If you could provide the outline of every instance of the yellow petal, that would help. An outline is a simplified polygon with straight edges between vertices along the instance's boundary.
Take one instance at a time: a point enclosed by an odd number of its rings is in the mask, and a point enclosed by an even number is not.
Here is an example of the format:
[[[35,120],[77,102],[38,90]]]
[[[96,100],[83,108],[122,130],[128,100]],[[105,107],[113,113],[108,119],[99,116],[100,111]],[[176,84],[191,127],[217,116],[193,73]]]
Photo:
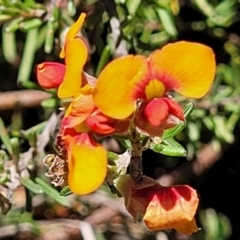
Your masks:
[[[77,194],[86,194],[90,193],[98,188],[103,182],[105,178],[107,170],[107,153],[105,149],[99,144],[95,142],[89,134],[84,133],[74,138],[70,137],[65,140],[70,144],[67,150],[68,152],[68,158],[69,174],[68,178],[69,186],[72,191]]]
[[[82,84],[82,74],[83,68],[87,60],[88,54],[88,52],[85,44],[82,39],[77,38],[69,42],[66,46],[66,56],[65,61],[66,67],[64,79],[58,90],[58,97],[61,98],[69,98],[76,94],[79,90]]]
[[[67,33],[65,38],[64,47],[63,47],[61,52],[60,55],[61,58],[65,58],[65,48],[68,42],[74,39],[78,34],[81,29],[86,16],[86,14],[85,13],[81,13],[81,14],[78,19],[70,28]]]
[[[96,104],[99,109],[105,114],[113,118],[119,119],[123,119],[128,117],[132,114],[135,109],[136,100],[134,97],[134,88],[138,82],[142,80],[147,71],[147,64],[145,58],[141,56],[135,56],[129,55],[117,59],[108,64],[101,73],[97,81],[95,89],[93,93],[93,97]]]
[[[163,83],[156,79],[153,79],[146,85],[145,90],[146,98],[147,100],[151,100],[155,98],[158,98],[163,96],[165,92],[165,85],[164,87]]]
[[[149,62],[149,66],[154,77],[162,81],[168,90],[174,90],[187,97],[199,98],[205,95],[209,90],[212,84],[214,77],[216,69],[215,57],[212,49],[202,44],[182,41],[175,43],[169,44],[164,47],[160,50],[155,51],[150,55]]]

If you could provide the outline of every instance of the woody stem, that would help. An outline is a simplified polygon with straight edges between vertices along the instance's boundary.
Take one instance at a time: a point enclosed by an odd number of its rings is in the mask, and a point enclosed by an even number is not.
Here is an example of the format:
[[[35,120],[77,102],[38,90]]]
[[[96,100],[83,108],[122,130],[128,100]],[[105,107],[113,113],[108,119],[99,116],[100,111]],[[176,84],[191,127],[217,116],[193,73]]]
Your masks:
[[[131,133],[131,138],[132,146],[130,164],[130,175],[132,179],[136,182],[137,182],[141,181],[142,177],[142,149],[140,139],[140,135],[138,131],[137,131],[135,127],[133,127]]]

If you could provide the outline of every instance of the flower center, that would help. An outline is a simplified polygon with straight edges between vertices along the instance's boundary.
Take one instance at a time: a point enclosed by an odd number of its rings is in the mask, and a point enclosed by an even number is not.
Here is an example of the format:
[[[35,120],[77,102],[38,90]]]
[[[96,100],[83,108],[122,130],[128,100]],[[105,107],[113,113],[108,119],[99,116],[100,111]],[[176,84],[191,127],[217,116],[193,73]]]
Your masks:
[[[164,84],[157,79],[153,79],[149,81],[148,85],[146,85],[145,90],[146,98],[147,100],[151,100],[155,98],[158,98],[163,96],[165,92],[165,88]]]

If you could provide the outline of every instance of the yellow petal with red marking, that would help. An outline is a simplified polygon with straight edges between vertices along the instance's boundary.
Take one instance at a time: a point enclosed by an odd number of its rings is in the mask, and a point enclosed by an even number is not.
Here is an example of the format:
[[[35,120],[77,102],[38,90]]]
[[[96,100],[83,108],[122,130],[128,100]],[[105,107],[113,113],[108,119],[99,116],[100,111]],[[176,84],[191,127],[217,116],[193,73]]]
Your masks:
[[[168,90],[174,90],[187,97],[198,98],[203,97],[209,90],[212,84],[215,74],[216,68],[215,57],[212,49],[202,44],[182,41],[176,43],[168,44],[161,49],[154,52],[150,55],[149,59],[149,68],[153,76],[163,82],[167,89]]]
[[[141,81],[146,74],[147,70],[147,66],[146,59],[141,56],[135,56],[129,55],[117,59],[108,64],[101,73],[97,81],[95,89],[93,93],[93,97],[96,104],[99,109],[105,114],[113,118],[119,119],[123,119],[128,117],[132,114],[135,109],[136,100],[134,97],[134,92],[138,82]]]
[[[98,188],[103,182],[105,178],[107,170],[107,153],[105,149],[98,143],[96,143],[90,135],[86,133],[83,133],[79,135],[74,137],[70,136],[64,140],[69,144],[67,149],[68,153],[68,163],[69,171],[68,180],[69,186],[72,191],[77,194],[87,194],[92,192]]]
[[[79,90],[82,84],[82,74],[83,68],[87,60],[88,54],[88,52],[85,44],[82,39],[77,38],[69,42],[66,46],[66,56],[65,60],[66,68],[64,79],[58,90],[58,94],[59,98],[69,98],[75,95]]]

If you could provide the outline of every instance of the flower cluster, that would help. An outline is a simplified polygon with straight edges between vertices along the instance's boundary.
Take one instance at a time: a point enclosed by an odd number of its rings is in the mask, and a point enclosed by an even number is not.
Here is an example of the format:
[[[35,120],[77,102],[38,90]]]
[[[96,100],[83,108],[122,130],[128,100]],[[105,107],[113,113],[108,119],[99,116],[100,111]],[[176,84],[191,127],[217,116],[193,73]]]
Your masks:
[[[168,44],[161,49],[155,51],[147,58],[140,55],[128,55],[115,59],[104,68],[97,79],[86,74],[83,70],[88,58],[88,51],[85,42],[78,34],[82,27],[86,15],[82,13],[76,23],[71,26],[66,35],[64,45],[59,56],[65,59],[65,65],[53,62],[45,62],[38,65],[37,70],[38,83],[44,88],[58,88],[58,98],[67,99],[70,103],[66,108],[61,123],[60,134],[66,148],[66,156],[68,167],[68,185],[73,192],[79,194],[87,194],[97,189],[103,182],[106,177],[108,168],[107,151],[100,140],[109,137],[120,136],[131,141],[132,147],[128,150],[131,158],[140,159],[143,148],[140,141],[141,136],[145,136],[150,139],[161,136],[165,130],[185,121],[182,106],[168,95],[169,91],[175,91],[186,97],[193,98],[199,98],[205,95],[210,89],[215,73],[215,61],[213,52],[210,48],[202,44],[184,41]],[[120,175],[114,182],[115,186],[125,199],[126,208],[136,220],[138,215],[142,215],[148,228],[154,230],[174,228],[181,232],[190,234],[198,230],[194,218],[198,203],[198,198],[195,190],[186,185],[168,187],[164,187],[150,178],[142,176],[141,169],[135,178],[133,173]]]

